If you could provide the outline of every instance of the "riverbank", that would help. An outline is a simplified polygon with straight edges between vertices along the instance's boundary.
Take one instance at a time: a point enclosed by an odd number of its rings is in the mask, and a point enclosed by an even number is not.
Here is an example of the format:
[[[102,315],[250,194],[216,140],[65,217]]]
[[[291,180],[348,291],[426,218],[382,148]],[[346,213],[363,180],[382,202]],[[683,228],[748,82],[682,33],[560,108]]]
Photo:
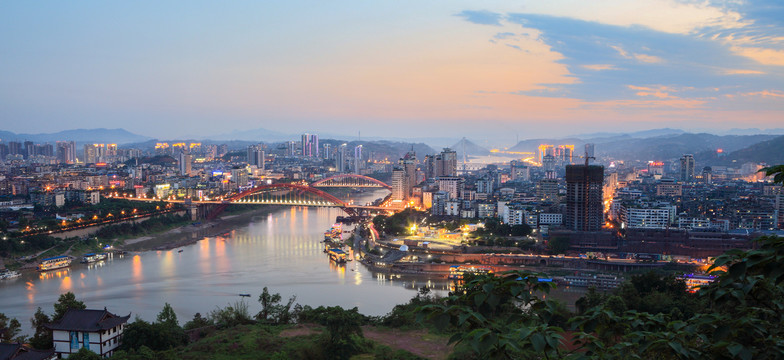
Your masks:
[[[266,217],[271,213],[279,209],[277,207],[265,207],[265,208],[250,210],[243,212],[229,214],[211,221],[205,221],[193,223],[171,229],[162,233],[147,235],[123,240],[123,244],[116,247],[122,250],[136,252],[156,250],[167,250],[189,245],[194,244],[203,238],[220,236],[229,233],[238,227],[246,226],[256,218]]]

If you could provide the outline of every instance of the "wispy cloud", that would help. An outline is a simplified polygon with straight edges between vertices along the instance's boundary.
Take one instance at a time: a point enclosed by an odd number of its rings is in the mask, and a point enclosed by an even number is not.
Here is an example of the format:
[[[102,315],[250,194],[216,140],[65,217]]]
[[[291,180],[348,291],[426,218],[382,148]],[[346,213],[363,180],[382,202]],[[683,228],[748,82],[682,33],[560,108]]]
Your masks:
[[[488,25],[501,26],[502,15],[494,12],[483,10],[476,11],[472,10],[464,10],[455,16],[461,17],[468,21],[472,23],[484,25]]]
[[[619,46],[611,45],[610,47],[617,51],[619,55],[627,59],[634,59],[644,63],[660,63],[665,61],[659,57],[651,55],[639,53],[630,53],[625,50]]]
[[[580,67],[590,70],[596,71],[613,70],[617,69],[614,65],[610,64],[585,64]]]

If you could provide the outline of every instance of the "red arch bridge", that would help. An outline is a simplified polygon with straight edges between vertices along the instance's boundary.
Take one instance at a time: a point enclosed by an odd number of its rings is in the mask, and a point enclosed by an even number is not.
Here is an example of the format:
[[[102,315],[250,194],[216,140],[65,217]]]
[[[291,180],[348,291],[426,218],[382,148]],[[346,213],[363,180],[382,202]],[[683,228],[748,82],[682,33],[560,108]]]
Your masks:
[[[147,201],[163,201],[173,203],[181,203],[192,207],[191,211],[198,209],[207,220],[216,219],[229,205],[277,205],[323,207],[339,207],[348,215],[352,217],[359,216],[362,211],[392,211],[393,209],[381,206],[369,206],[349,204],[330,194],[309,185],[286,183],[275,184],[258,186],[241,192],[221,200],[193,201],[189,199],[185,200],[165,200],[127,198],[128,200]]]

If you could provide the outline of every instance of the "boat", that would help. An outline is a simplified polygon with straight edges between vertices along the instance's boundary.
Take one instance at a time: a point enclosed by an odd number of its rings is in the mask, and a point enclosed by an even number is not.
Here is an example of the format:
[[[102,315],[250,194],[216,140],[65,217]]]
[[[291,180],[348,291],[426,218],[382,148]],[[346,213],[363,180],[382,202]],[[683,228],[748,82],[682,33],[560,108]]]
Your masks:
[[[612,289],[616,288],[622,284],[624,280],[624,278],[618,276],[606,274],[597,274],[593,275],[589,274],[578,274],[574,275],[569,275],[564,277],[565,283],[570,286],[581,287],[595,287],[599,289]]]
[[[347,259],[347,255],[346,254],[343,250],[336,248],[331,248],[333,249],[329,249],[328,254],[330,258],[330,260],[335,261],[335,262],[340,264],[342,263],[346,263]]]
[[[185,250],[180,249],[179,251],[178,249],[178,253],[181,253]]]
[[[448,279],[453,280],[463,280],[466,274],[477,275],[484,275],[493,273],[492,268],[486,267],[468,266],[454,265],[449,267],[449,272]]]
[[[108,257],[106,253],[101,253],[97,254],[95,253],[88,253],[83,256],[80,262],[83,263],[91,263],[99,261],[104,260]]]
[[[60,256],[48,258],[43,259],[37,267],[37,271],[46,271],[69,267],[72,261],[71,257],[64,255]]]
[[[8,270],[3,270],[5,271],[0,272],[0,280],[3,280],[16,278],[21,276],[20,272]]]
[[[336,223],[328,230],[324,233],[324,241],[342,241],[342,224],[338,223]]]
[[[239,296],[242,297],[250,297],[250,294],[242,293],[240,293]]]

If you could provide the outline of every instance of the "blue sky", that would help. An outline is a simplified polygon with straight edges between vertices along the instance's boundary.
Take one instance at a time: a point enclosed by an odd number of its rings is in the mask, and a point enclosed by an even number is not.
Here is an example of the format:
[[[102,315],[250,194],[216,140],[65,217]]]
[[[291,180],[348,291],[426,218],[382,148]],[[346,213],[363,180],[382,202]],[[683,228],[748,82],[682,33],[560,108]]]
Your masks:
[[[627,131],[668,126],[687,129],[784,128],[784,6],[774,1],[600,1],[421,1],[369,2],[365,1],[209,2],[1,2],[0,11],[0,129],[18,132],[45,132],[88,127],[121,127],[144,135],[166,138],[188,136],[197,137],[259,127],[282,132],[320,132],[404,137],[469,136],[488,138],[556,136],[599,131]]]

